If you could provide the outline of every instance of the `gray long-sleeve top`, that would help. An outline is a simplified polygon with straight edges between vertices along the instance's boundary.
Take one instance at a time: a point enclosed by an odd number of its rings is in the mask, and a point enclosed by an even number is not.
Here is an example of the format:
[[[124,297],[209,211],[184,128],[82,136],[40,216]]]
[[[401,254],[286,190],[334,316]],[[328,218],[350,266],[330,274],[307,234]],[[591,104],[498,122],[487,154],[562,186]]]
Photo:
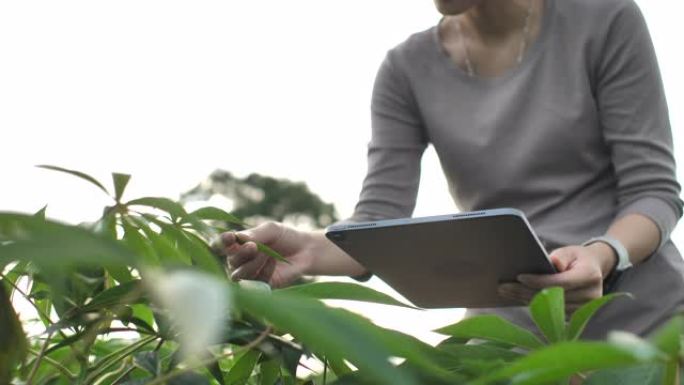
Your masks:
[[[653,46],[642,15],[633,0],[546,0],[540,35],[530,47],[521,64],[494,78],[470,77],[450,59],[441,47],[437,26],[415,34],[389,52],[378,72],[372,98],[372,135],[368,155],[368,172],[352,221],[375,220],[410,216],[414,208],[420,176],[420,159],[428,143],[434,145],[455,202],[464,211],[513,206],[524,211],[538,234],[550,248],[578,244],[594,236],[602,235],[616,218],[632,213],[644,214],[657,224],[661,234],[660,248],[650,259],[626,272],[615,291],[631,292],[636,299],[619,299],[600,312],[584,333],[586,338],[603,337],[608,330],[619,329],[646,334],[684,306],[684,264],[669,235],[683,211],[675,171],[667,107]],[[525,326],[532,327],[524,308],[488,309]]]

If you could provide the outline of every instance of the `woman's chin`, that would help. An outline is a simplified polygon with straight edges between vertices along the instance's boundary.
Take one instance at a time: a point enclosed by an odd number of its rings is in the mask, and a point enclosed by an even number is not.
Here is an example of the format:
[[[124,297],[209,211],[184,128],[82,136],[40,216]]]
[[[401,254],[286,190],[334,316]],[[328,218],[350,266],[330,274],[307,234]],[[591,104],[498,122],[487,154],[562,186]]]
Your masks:
[[[438,11],[443,15],[457,15],[462,13],[466,11],[481,1],[482,0],[433,0],[436,6]]]

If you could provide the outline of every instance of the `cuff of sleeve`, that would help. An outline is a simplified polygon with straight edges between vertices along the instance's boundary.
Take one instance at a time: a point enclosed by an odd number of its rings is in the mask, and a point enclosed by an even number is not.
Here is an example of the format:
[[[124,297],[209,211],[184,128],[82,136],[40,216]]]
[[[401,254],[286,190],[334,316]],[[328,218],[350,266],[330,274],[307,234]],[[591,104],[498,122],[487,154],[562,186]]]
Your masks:
[[[674,228],[679,218],[679,216],[668,202],[663,199],[656,197],[644,197],[628,204],[619,211],[617,218],[623,217],[629,214],[640,214],[652,220],[657,226],[660,232],[660,242],[657,251],[670,239],[670,234]]]

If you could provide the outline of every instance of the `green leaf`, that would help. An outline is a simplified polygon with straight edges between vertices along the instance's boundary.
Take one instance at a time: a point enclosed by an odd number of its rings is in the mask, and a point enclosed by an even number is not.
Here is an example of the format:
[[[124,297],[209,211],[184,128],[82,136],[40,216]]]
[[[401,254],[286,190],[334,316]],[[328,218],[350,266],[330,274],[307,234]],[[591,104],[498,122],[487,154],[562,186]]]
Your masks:
[[[652,344],[638,336],[631,333],[620,331],[613,331],[608,334],[608,340],[611,344],[630,351],[633,355],[646,358],[656,356],[660,361],[664,361],[668,360],[668,356]]]
[[[226,385],[226,383],[223,376],[223,372],[222,372],[219,364],[218,361],[213,361],[213,362],[207,365],[206,367],[209,372],[216,381],[221,385]]]
[[[115,189],[115,201],[119,202],[131,177],[129,174],[112,173],[114,187]]]
[[[27,349],[26,337],[23,331],[20,320],[15,312],[6,290],[4,281],[0,279],[0,383],[5,384],[11,383],[13,369],[25,360]]]
[[[633,352],[629,347],[597,342],[561,342],[533,352],[498,371],[484,376],[474,381],[472,385],[480,385],[497,383],[505,379],[510,379],[510,384],[521,385],[536,385],[547,384],[566,379],[574,374],[589,371],[630,366],[645,363],[657,362],[662,359],[658,354],[645,355]]]
[[[117,228],[116,230],[117,221],[115,213],[111,211],[107,211],[96,223],[94,227],[94,232],[101,235],[109,238],[113,240],[118,240]]]
[[[39,165],[35,167],[67,173],[85,180],[93,184],[109,195],[109,193],[105,187],[101,183],[91,176],[79,171],[71,170],[55,166],[47,165]]]
[[[187,215],[187,213],[183,207],[178,203],[172,200],[167,198],[157,197],[145,197],[137,199],[125,203],[125,206],[144,206],[154,208],[166,212],[170,215],[172,219],[181,218]]]
[[[140,303],[142,292],[142,285],[141,280],[133,280],[110,288],[103,291],[96,296],[87,304],[80,309],[84,313],[96,311],[117,305]]]
[[[272,359],[270,360],[264,361],[259,365],[260,371],[260,378],[259,385],[274,385],[280,377],[280,366],[278,361]]]
[[[508,349],[490,346],[485,344],[471,344],[467,345],[459,344],[445,344],[438,346],[439,350],[449,353],[449,358],[459,362],[465,360],[472,360],[489,361],[499,359],[507,362],[516,360],[523,356],[521,353]]]
[[[203,207],[189,214],[201,220],[212,220],[221,221],[229,223],[240,226],[244,228],[248,227],[245,223],[235,216],[221,209],[214,207]]]
[[[122,221],[122,226],[124,230],[124,234],[123,241],[128,247],[141,256],[145,264],[151,266],[155,266],[159,265],[160,261],[159,257],[148,239],[147,239],[142,235],[137,227],[133,226],[129,217],[125,217]]]
[[[432,362],[432,357],[424,352],[433,348],[410,337],[378,327],[358,315],[342,309],[330,308],[319,301],[277,293],[270,294],[236,287],[234,291],[234,297],[239,308],[258,318],[264,318],[273,324],[276,328],[287,331],[314,351],[319,352],[332,360],[346,359],[358,368],[367,372],[377,384],[407,385],[417,383],[410,375],[400,375],[388,361],[390,357],[404,357],[423,367],[429,367],[436,376],[451,377]]]
[[[208,246],[202,242],[199,238],[193,237],[191,234],[177,228],[173,225],[154,219],[153,222],[160,227],[171,240],[175,241],[177,246],[184,254],[188,255],[195,265],[201,268],[205,271],[220,277],[225,277],[226,275],[224,270],[218,262],[217,257],[210,251]],[[149,219],[149,216],[145,216]]]
[[[456,343],[443,343],[438,346],[439,350],[449,354],[440,359],[440,365],[446,369],[467,375],[471,377],[478,376],[497,370],[505,365],[522,357],[522,354],[509,349],[493,346],[489,343],[469,344],[465,345]]]
[[[499,342],[528,349],[536,349],[542,347],[543,343],[532,333],[525,329],[509,322],[495,315],[482,315],[465,319],[455,324],[438,329],[437,333],[448,335],[459,338],[476,339],[481,339]]]
[[[277,252],[268,246],[259,242],[253,241],[257,246],[258,251],[259,251],[278,261],[279,261],[283,262],[287,264],[291,264],[291,262],[286,259]]]
[[[129,217],[135,221],[137,225],[151,242],[156,254],[159,258],[159,261],[168,265],[177,265],[186,266],[191,264],[191,258],[176,246],[175,242],[171,236],[163,228],[161,233],[158,233],[151,228],[143,219],[134,217]],[[147,216],[146,218],[151,218],[151,216]]]
[[[573,313],[568,326],[566,334],[568,340],[575,340],[579,338],[584,330],[585,327],[590,320],[597,311],[611,301],[622,296],[631,296],[626,293],[616,293],[608,295],[593,300],[585,304],[579,308]]]
[[[651,343],[676,361],[682,352],[681,339],[682,333],[684,333],[684,317],[680,315],[673,318],[666,324],[654,332],[650,339]]]
[[[48,220],[44,221],[28,215],[0,212],[0,233],[8,236],[13,241],[0,245],[0,263],[14,260],[23,261],[31,261],[47,271],[52,273],[74,267],[112,265],[116,264],[131,265],[135,264],[137,257],[127,248],[115,241],[93,233],[80,227],[67,225]]]
[[[313,283],[293,286],[277,291],[285,294],[311,298],[320,299],[326,299],[349,300],[366,302],[405,307],[413,309],[419,309],[399,301],[388,295],[364,286],[352,283],[336,282],[317,282]]]
[[[154,351],[138,352],[133,357],[133,364],[138,367],[146,371],[156,377],[161,373],[161,366],[159,358],[158,353]]]
[[[664,384],[663,380],[664,376],[664,365],[639,365],[638,366],[614,369],[601,370],[591,374],[582,385],[627,385],[632,384],[637,385],[660,385]]]
[[[545,289],[538,293],[533,299],[529,307],[532,318],[549,343],[559,342],[565,340],[565,309],[564,292],[562,288],[556,287],[555,288]]]
[[[210,385],[209,380],[204,376],[197,373],[191,372],[185,372],[168,380],[168,385]]]
[[[334,360],[328,359],[327,361],[328,365],[333,372],[337,377],[340,377],[351,373],[352,369],[344,362],[345,361],[340,359]]]
[[[245,385],[250,377],[261,354],[259,351],[253,350],[248,351],[239,358],[237,360],[225,377],[227,385]]]
[[[83,383],[90,383],[102,376],[107,374],[112,367],[119,364],[125,358],[138,352],[148,344],[154,341],[159,337],[156,336],[152,336],[148,337],[144,337],[109,354],[103,357],[91,366],[91,370]]]
[[[44,220],[46,219],[46,215],[47,205],[45,205],[37,212],[33,215],[37,218]]]

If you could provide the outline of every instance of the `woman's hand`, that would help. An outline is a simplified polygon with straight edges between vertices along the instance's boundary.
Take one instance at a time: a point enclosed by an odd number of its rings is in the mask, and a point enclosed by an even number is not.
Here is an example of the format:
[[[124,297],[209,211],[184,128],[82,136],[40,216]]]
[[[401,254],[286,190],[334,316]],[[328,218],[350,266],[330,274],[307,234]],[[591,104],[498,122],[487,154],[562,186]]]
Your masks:
[[[227,232],[220,235],[220,242],[215,248],[218,254],[226,257],[231,270],[231,279],[236,280],[245,279],[265,281],[274,287],[281,287],[286,286],[302,276],[312,264],[313,258],[312,247],[313,237],[308,233],[290,228],[278,223],[270,222],[238,233],[232,232]],[[288,260],[290,264],[275,259],[259,251],[254,241],[267,245]]]
[[[523,274],[518,276],[518,283],[507,283],[499,286],[499,293],[504,297],[520,301],[526,304],[542,289],[552,287],[562,287],[565,291],[566,311],[572,312],[582,305],[603,295],[603,281],[618,259],[610,247],[601,243],[596,243],[588,246],[569,246],[558,249],[551,253],[550,258],[559,273],[541,275]]]

